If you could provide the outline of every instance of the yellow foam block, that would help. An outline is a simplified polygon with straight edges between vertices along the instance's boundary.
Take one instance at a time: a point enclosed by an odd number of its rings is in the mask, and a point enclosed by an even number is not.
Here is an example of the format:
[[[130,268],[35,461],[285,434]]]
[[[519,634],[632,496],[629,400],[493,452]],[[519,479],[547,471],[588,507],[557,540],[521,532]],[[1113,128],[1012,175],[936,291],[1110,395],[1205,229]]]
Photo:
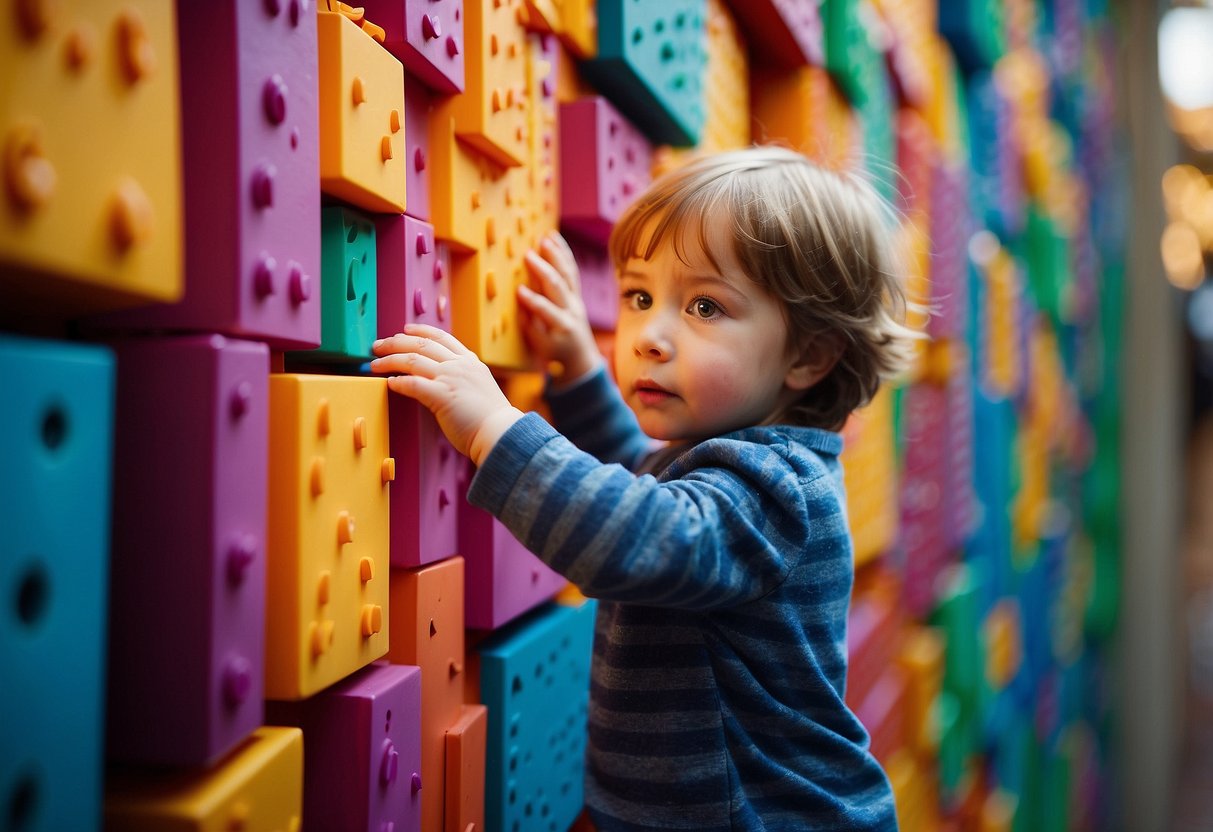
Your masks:
[[[907,735],[911,740],[911,746],[920,753],[933,754],[938,745],[938,728],[932,715],[942,687],[945,639],[938,629],[922,626],[908,628],[896,663],[907,673],[907,685],[905,722]]]
[[[1021,331],[1018,311],[1022,289],[1022,278],[1012,256],[1004,248],[999,248],[990,261],[984,273],[988,288],[985,308],[983,313],[986,335],[986,364],[981,374],[993,393],[1009,398],[1019,385],[1022,372],[1018,346]]]
[[[552,0],[559,5],[560,25],[559,36],[566,47],[580,59],[589,59],[597,56],[597,27],[596,0]]]
[[[525,30],[520,21],[524,0],[467,0],[464,4],[465,92],[446,99],[437,109],[437,113],[453,116],[458,135],[501,166],[522,166],[527,162],[528,122],[527,70],[528,50]]]
[[[848,518],[854,543],[854,559],[857,568],[887,551],[893,543],[898,521],[896,461],[891,388],[883,386],[869,405],[853,413],[844,427],[844,448],[842,459],[847,497]]]
[[[315,375],[272,374],[270,380],[270,432],[267,585],[266,698],[290,700],[306,697],[386,654],[388,648],[389,548],[389,484],[396,470],[388,448],[387,388],[385,379]]]
[[[317,27],[319,58],[320,163],[321,191],[370,212],[399,213],[406,209],[403,66],[364,30],[340,13],[318,11]]]
[[[301,829],[303,784],[303,735],[299,728],[263,726],[213,769],[201,771],[118,773],[108,775],[104,814],[105,828],[114,832],[141,832],[197,830],[201,832],[230,832],[234,830],[279,830],[297,832]]]
[[[176,15],[172,0],[63,0],[9,4],[0,16],[0,71],[6,80],[0,111],[3,175],[0,208],[0,304],[13,312],[19,304],[35,303],[39,309],[66,316],[144,302],[178,300],[183,290],[183,237]]]
[[[532,105],[528,110],[529,125],[527,174],[529,195],[530,225],[536,239],[544,233],[558,228],[559,222],[558,102],[556,73],[561,49],[557,40],[530,33],[528,37],[530,59],[527,64],[527,84],[528,98]]]
[[[1022,656],[1020,616],[1018,602],[1012,598],[1004,598],[997,603],[988,615],[983,625],[983,635],[986,646],[986,676],[992,688],[996,691],[1004,689],[1018,671]]]

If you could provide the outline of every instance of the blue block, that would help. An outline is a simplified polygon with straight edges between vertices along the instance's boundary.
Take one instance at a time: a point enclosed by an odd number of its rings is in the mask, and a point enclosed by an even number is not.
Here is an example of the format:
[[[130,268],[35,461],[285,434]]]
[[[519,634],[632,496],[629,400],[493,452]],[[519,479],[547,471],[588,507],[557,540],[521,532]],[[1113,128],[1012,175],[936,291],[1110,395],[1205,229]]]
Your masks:
[[[504,832],[563,831],[571,825],[582,809],[585,743],[590,669],[596,602],[590,601],[576,607],[550,603],[499,630],[480,646],[481,702],[488,706],[486,765],[485,812],[487,828]]]
[[[102,769],[103,669],[107,614],[111,463],[115,376],[111,352],[92,346],[0,336],[0,387],[5,400],[0,412],[0,524],[4,531],[0,563],[0,737],[0,824],[23,832],[97,829],[100,824]]]
[[[706,117],[704,81],[707,65],[706,0],[669,0],[639,3],[634,0],[599,0],[596,11],[598,23],[598,49],[596,57],[582,64],[583,73],[602,94],[655,143],[688,146],[698,144]]]

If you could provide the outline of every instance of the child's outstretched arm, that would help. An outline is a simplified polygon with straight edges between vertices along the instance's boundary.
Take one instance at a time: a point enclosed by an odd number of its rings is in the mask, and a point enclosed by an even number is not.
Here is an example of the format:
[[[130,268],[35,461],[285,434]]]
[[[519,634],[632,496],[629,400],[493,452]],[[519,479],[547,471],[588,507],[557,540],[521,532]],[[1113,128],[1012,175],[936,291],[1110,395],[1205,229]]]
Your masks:
[[[562,235],[553,231],[542,237],[537,250],[528,251],[525,259],[532,285],[519,285],[518,292],[524,336],[531,350],[552,374],[556,388],[582,378],[603,363],[590,326],[580,289],[580,273],[573,253]],[[553,371],[552,362],[558,362],[560,366]]]
[[[377,357],[371,363],[371,370],[376,373],[395,374],[388,381],[389,389],[414,399],[432,411],[444,433],[455,449],[479,466],[501,437],[524,414],[511,405],[500,389],[487,366],[451,334],[428,325],[408,324],[402,333],[374,342],[372,350]]]

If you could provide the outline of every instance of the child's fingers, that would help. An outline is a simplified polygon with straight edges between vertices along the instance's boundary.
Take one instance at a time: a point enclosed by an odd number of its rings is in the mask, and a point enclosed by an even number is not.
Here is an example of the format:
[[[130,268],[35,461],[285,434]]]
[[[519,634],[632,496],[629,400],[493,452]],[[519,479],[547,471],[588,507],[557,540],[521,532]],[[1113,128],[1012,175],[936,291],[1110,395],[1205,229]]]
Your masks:
[[[443,384],[434,380],[412,375],[401,375],[387,379],[388,388],[396,393],[404,395],[417,401],[431,411],[441,404],[441,395],[446,389]]]
[[[574,291],[580,292],[580,281],[579,268],[571,248],[563,236],[555,231],[546,234],[540,246],[561,275]]]
[[[422,336],[446,348],[454,356],[475,356],[475,353],[464,345],[451,333],[433,326],[425,324],[412,323],[406,325],[404,329],[406,334]]]
[[[566,325],[563,319],[563,309],[544,296],[521,284],[518,288],[519,300],[534,317],[548,329],[561,329]]]
[[[371,349],[373,354],[382,357],[395,354],[410,353],[418,353],[439,361],[448,360],[457,356],[450,348],[423,334],[415,334],[402,332],[388,338],[376,340],[372,345]]]
[[[562,306],[568,306],[572,288],[563,275],[549,262],[536,252],[529,250],[525,256],[525,260],[531,273],[539,278],[543,294]]]
[[[371,361],[370,368],[372,372],[384,374],[406,374],[420,376],[433,379],[438,373],[441,362],[416,352],[401,352],[378,358]]]

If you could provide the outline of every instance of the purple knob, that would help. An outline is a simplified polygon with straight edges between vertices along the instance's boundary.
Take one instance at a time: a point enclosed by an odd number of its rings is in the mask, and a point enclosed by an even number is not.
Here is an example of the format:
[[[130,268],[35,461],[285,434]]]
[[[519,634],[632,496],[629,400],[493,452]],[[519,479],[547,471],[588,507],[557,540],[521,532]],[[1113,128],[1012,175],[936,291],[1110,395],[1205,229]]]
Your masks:
[[[263,89],[263,106],[266,117],[273,125],[279,125],[285,120],[287,87],[281,75],[275,74],[265,82]]]
[[[438,18],[427,14],[423,14],[421,24],[422,32],[423,36],[426,41],[435,39],[441,36],[441,26]]]
[[[414,794],[422,789],[422,783],[420,774],[417,772],[413,772],[411,776],[411,790]]]
[[[450,500],[448,496],[445,488],[440,488],[438,495],[438,503],[440,511],[446,508],[450,504]]]
[[[252,677],[251,666],[248,660],[240,656],[236,656],[228,661],[224,669],[222,683],[222,691],[224,700],[229,708],[236,708],[248,698],[252,685]]]
[[[232,392],[229,401],[229,407],[232,418],[238,419],[248,412],[252,402],[252,389],[251,384],[247,381],[241,381]]]
[[[281,5],[280,0],[264,0],[264,8],[268,15],[275,18],[281,11]]]
[[[455,58],[460,52],[459,45],[453,36],[448,36],[446,42],[446,50],[449,58]]]
[[[430,251],[429,243],[424,234],[418,233],[416,240],[416,254],[420,256],[427,255]]]
[[[311,278],[303,272],[302,266],[292,260],[288,265],[288,287],[292,304],[296,306],[300,305],[311,297]]]
[[[253,172],[251,182],[252,197],[254,206],[258,209],[264,209],[270,207],[273,203],[273,179],[276,173],[274,165],[259,165]]]
[[[433,269],[433,278],[435,282],[441,281],[445,275],[443,265],[441,261],[435,261]]]
[[[426,310],[426,306],[424,298],[420,290],[415,290],[413,301],[413,310],[415,315],[419,316],[424,314]]]
[[[274,258],[263,253],[254,270],[254,289],[258,298],[264,298],[274,293],[274,281],[273,272],[277,266]]]
[[[393,742],[389,739],[385,739],[382,747],[383,751],[380,770],[380,779],[382,784],[386,786],[395,782],[398,776],[399,758],[399,754],[396,750]]]
[[[256,555],[256,541],[252,535],[245,534],[232,541],[228,548],[226,570],[229,583],[235,587],[243,583],[249,568]]]

